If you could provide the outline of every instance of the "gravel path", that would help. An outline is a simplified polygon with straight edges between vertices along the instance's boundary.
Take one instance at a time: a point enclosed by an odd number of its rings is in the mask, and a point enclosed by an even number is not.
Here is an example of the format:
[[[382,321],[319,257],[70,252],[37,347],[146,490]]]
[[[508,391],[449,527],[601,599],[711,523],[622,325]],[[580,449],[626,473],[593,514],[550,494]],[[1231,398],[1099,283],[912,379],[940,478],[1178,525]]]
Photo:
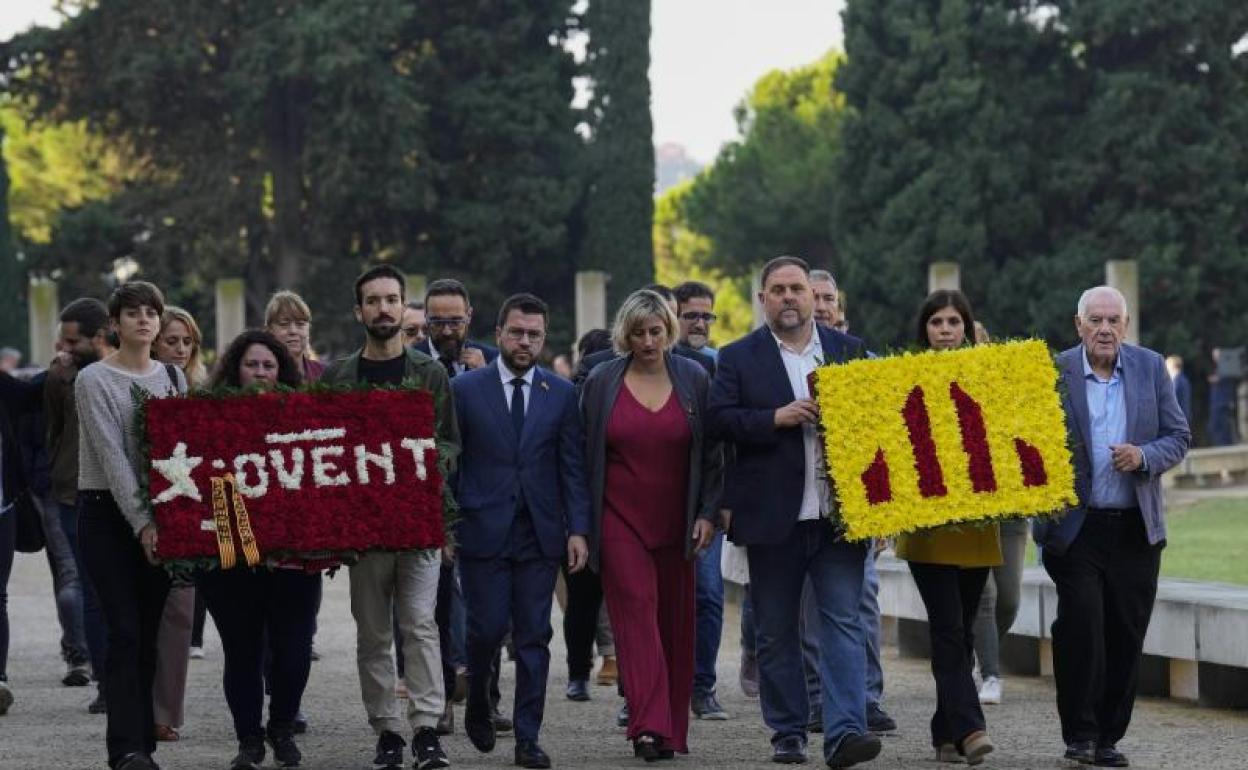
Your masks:
[[[8,715],[0,718],[0,770],[49,767],[67,770],[104,767],[104,718],[85,713],[91,690],[61,687],[62,667],[57,654],[57,628],[46,561],[41,554],[18,556],[9,588],[9,611],[13,635],[8,670],[17,701]],[[362,711],[354,660],[354,627],[349,614],[346,574],[327,582],[316,647],[323,657],[314,666],[304,705],[312,729],[299,740],[307,768],[371,768],[374,740]],[[1133,726],[1120,748],[1130,756],[1134,768],[1248,769],[1248,713],[1209,710],[1158,700],[1140,701]],[[613,717],[621,702],[612,688],[595,687],[589,703],[571,703],[562,696],[566,679],[561,634],[556,630],[543,743],[558,768],[640,768]],[[725,722],[694,722],[690,731],[691,755],[678,758],[674,765],[687,767],[770,768],[768,736],[756,702],[743,697],[737,685],[736,616],[729,618],[720,663],[720,699],[733,718]],[[987,710],[990,731],[998,747],[983,768],[1063,768],[1051,681],[1017,677],[1006,682],[1005,704]],[[181,743],[162,745],[155,759],[167,770],[226,768],[236,749],[220,684],[221,652],[210,625],[206,660],[191,662],[186,723]],[[886,652],[887,708],[898,720],[901,730],[886,739],[882,755],[869,768],[937,768],[927,744],[927,725],[935,693],[924,661],[898,659],[894,649]],[[455,767],[512,767],[511,740],[503,739],[494,753],[482,756],[473,749],[460,730],[443,743]],[[505,665],[503,693],[511,691],[512,669]],[[815,752],[810,766],[823,766]]]

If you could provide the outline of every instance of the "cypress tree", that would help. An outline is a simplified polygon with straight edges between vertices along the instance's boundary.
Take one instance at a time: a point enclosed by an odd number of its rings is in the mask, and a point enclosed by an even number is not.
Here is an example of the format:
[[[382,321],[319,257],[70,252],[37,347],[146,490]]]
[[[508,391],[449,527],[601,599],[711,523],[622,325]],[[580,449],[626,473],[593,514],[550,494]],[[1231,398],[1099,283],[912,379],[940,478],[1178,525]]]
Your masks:
[[[591,134],[589,145],[589,175],[585,206],[585,230],[580,262],[582,268],[606,270],[611,276],[609,291],[611,303],[618,303],[633,290],[654,280],[655,270],[652,237],[654,209],[655,161],[649,78],[650,0],[591,0],[585,16],[590,35],[586,64],[593,88],[588,117]]]
[[[473,330],[480,335],[493,328],[493,311],[511,291],[533,291],[556,307],[570,307],[575,264],[571,256],[569,229],[579,193],[577,174],[581,145],[576,133],[572,105],[575,63],[565,44],[575,20],[571,0],[421,0],[417,15],[429,57],[416,73],[428,103],[429,139],[434,195],[428,215],[418,217],[414,234],[415,266],[431,276],[455,276],[466,281],[477,309]],[[551,345],[567,340],[566,312],[554,316]]]

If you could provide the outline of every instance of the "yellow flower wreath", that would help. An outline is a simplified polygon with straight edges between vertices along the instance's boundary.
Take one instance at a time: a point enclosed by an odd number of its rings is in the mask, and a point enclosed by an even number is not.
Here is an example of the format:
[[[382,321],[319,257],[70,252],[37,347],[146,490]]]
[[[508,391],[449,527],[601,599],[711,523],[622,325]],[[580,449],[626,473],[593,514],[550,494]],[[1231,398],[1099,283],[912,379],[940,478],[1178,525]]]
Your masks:
[[[881,537],[958,522],[976,522],[1058,512],[1075,501],[1073,469],[1057,384],[1058,374],[1046,345],[1038,339],[941,351],[928,351],[822,367],[817,370],[817,392],[827,464],[839,503],[839,516],[850,540]]]

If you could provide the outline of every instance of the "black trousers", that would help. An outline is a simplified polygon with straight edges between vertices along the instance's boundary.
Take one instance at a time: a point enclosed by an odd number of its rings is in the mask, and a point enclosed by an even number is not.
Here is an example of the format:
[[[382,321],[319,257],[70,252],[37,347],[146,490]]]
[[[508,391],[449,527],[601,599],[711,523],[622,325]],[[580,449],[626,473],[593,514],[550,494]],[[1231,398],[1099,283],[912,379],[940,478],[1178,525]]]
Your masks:
[[[89,490],[79,492],[79,540],[84,562],[96,591],[107,627],[107,655],[104,680],[108,701],[106,741],[110,767],[132,752],[155,752],[152,688],[155,674],[157,634],[170,582],[165,569],[148,563],[136,535],[123,517],[110,492]]]
[[[562,568],[567,589],[567,598],[563,621],[563,630],[567,652],[568,680],[587,680],[592,672],[593,660],[593,648],[603,596],[601,578],[597,573],[587,568],[575,573],[569,573],[565,564]]]
[[[1114,515],[1089,512],[1080,532],[1065,554],[1043,552],[1043,564],[1056,585],[1058,597],[1057,616],[1051,628],[1057,701],[1064,742],[1094,741],[1103,746],[1116,744],[1125,734],[1133,711],[1142,646],[1156,595],[1163,542],[1150,546],[1140,514],[1136,511]]]
[[[961,751],[962,741],[973,732],[985,729],[985,721],[973,676],[973,628],[981,596],[990,568],[964,568],[955,566],[910,562],[909,567],[927,611],[931,648],[931,666],[937,689],[937,708],[931,720],[932,745],[953,744]]]
[[[451,627],[455,621],[453,603],[463,601],[462,596],[456,598],[457,583],[455,563],[443,563],[440,574],[435,611],[435,618],[439,628],[440,645],[442,652],[442,669],[444,680],[444,689],[448,706],[456,684],[457,672],[449,651],[455,648],[456,644],[454,637],[456,630]],[[491,706],[496,709],[501,700],[499,681],[501,666],[501,648],[494,653],[493,662],[493,674],[490,681],[489,690]],[[401,638],[397,631],[397,616],[395,622],[396,657],[397,669],[401,678],[404,666]],[[461,640],[466,636],[466,628],[460,630]]]
[[[292,728],[309,677],[312,638],[315,631],[321,576],[288,569],[255,569],[239,566],[228,570],[209,570],[198,574],[196,583],[221,637],[224,656],[223,690],[233,718],[236,737],[240,740],[264,735],[262,724],[266,673],[270,690],[269,727],[278,732]]]

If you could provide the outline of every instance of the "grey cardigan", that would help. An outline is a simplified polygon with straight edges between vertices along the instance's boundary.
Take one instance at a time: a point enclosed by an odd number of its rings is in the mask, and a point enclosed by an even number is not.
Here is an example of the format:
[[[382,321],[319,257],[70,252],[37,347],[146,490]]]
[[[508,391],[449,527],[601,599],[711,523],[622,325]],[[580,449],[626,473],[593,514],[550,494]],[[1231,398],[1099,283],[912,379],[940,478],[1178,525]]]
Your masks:
[[[692,531],[695,519],[704,519],[717,524],[723,472],[723,458],[720,444],[707,436],[706,413],[709,379],[703,367],[693,361],[668,353],[665,358],[669,376],[691,429],[690,466],[685,510],[686,538],[686,558],[693,556]],[[592,513],[589,540],[589,566],[598,572],[606,470],[606,435],[607,425],[632,357],[628,355],[605,362],[594,368],[584,383],[580,402],[586,436],[585,458]],[[656,468],[656,474],[665,470]]]

